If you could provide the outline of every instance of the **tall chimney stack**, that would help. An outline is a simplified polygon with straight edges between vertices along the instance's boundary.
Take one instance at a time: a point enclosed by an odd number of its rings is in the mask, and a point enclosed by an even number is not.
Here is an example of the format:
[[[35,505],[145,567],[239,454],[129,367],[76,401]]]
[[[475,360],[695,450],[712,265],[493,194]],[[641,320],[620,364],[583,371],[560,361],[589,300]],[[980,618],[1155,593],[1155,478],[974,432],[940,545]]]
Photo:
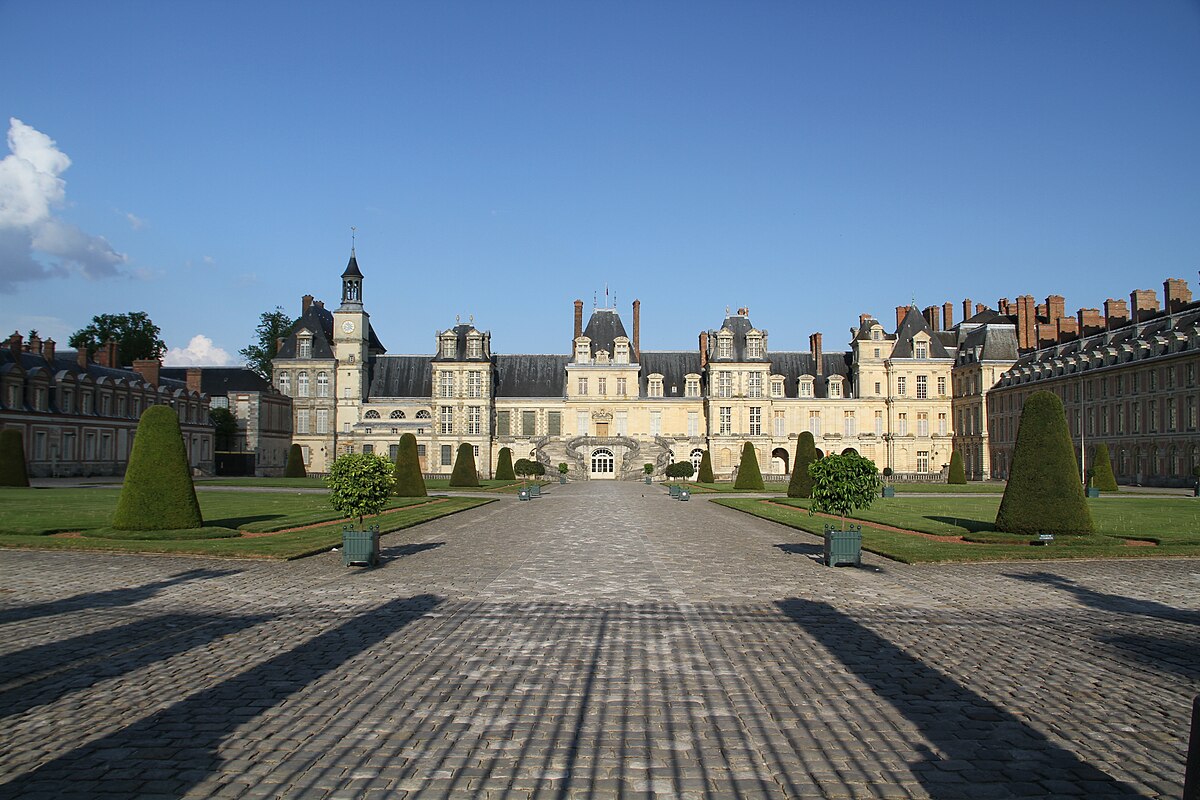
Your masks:
[[[202,394],[202,370],[197,367],[191,367],[186,370],[186,384],[188,391],[198,394]]]
[[[20,364],[20,354],[23,348],[23,338],[19,331],[14,331],[8,341],[8,346],[11,351],[14,361]]]
[[[701,368],[707,366],[708,362],[708,334],[706,330],[699,333],[698,344],[700,354]]]
[[[1129,315],[1127,303],[1124,299],[1117,299],[1109,298],[1104,302],[1105,325],[1108,330],[1112,330],[1128,323],[1129,321]]]
[[[810,335],[810,347],[814,361],[815,374],[819,376],[823,374],[822,334],[819,331]]]
[[[1183,307],[1192,302],[1192,295],[1188,288],[1187,280],[1171,278],[1164,281],[1164,307],[1167,313],[1175,313],[1183,309]]]
[[[30,334],[29,343],[29,351],[36,355],[40,355],[42,351],[42,341],[36,333]]]
[[[1036,331],[1036,310],[1033,296],[1027,294],[1016,297],[1018,348],[1024,350],[1037,348]]]
[[[939,326],[940,322],[939,317],[939,308],[936,306],[929,306],[924,309],[923,315],[927,323],[931,330],[936,332],[940,330]]]
[[[1080,308],[1077,313],[1078,331],[1081,338],[1087,337],[1103,331],[1105,327],[1104,319],[1098,309],[1090,308]]]
[[[636,299],[632,303],[633,311],[633,355],[635,360],[640,362],[640,300]]]
[[[141,376],[143,381],[153,386],[157,387],[159,383],[159,371],[161,367],[161,361],[157,359],[139,359],[134,361],[132,366],[133,370]]]
[[[52,369],[56,369],[55,365],[56,349],[56,344],[54,340],[48,338],[43,342],[42,353],[44,358],[48,363]]]
[[[963,320],[965,323],[972,315],[972,302],[969,298],[962,300]]]
[[[302,297],[302,316],[306,315],[312,306],[314,298],[312,294],[307,294]]]
[[[949,302],[945,302],[942,307],[943,325],[943,329],[948,331],[952,329],[954,325],[954,310],[953,303]]]
[[[908,306],[895,306],[896,320],[896,330],[899,330],[908,311]]]
[[[575,340],[579,338],[582,334],[583,326],[583,309],[584,305],[581,299],[574,300],[574,331],[571,348],[572,356],[575,351]]]
[[[1154,290],[1134,290],[1130,296],[1130,311],[1132,321],[1136,323],[1145,321],[1160,309]]]
[[[1052,326],[1056,326],[1058,321],[1066,316],[1065,309],[1065,298],[1060,295],[1051,295],[1046,298],[1046,305],[1048,321]]]

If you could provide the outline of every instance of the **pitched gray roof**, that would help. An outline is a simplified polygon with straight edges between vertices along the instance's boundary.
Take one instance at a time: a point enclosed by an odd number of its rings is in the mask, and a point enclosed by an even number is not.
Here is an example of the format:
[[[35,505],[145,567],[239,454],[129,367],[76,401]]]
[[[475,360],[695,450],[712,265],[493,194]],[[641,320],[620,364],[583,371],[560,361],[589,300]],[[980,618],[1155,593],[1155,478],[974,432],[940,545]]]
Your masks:
[[[296,322],[280,348],[276,357],[283,359],[297,359],[297,335],[300,330],[309,330],[312,334],[312,359],[332,359],[334,355],[331,344],[333,340],[333,315],[321,303],[313,302],[307,310]]]
[[[719,359],[715,357],[717,351],[717,337],[718,331],[709,331],[710,341],[709,345],[710,351],[709,360],[717,362],[746,362],[746,340],[748,332],[754,328],[748,316],[738,314],[736,315],[728,315],[722,324],[722,328],[730,330],[733,334],[732,347],[732,357],[727,359],[723,358]],[[769,355],[764,358],[755,360],[769,360],[771,356]]]
[[[368,391],[368,400],[383,397],[417,397],[428,400],[432,395],[431,356],[414,355],[386,355],[375,358],[371,367],[371,378]]]
[[[680,351],[676,352],[656,351],[643,351],[640,358],[641,372],[639,378],[639,390],[642,397],[647,396],[648,376],[652,374],[663,374],[663,397],[684,397],[686,390],[686,374],[702,374],[700,354],[696,351]]]
[[[493,357],[494,371],[494,395],[498,397],[564,397],[566,386],[566,367],[572,357],[564,355],[521,354],[517,355],[497,355]]]
[[[843,393],[847,395],[855,394],[851,373],[852,353],[846,352],[823,353],[822,358],[823,375],[816,377],[815,360],[811,352],[798,352],[777,351],[770,353],[771,373],[785,376],[785,396],[789,398],[798,398],[798,379],[804,375],[814,376],[814,396],[820,398],[828,397],[828,378],[835,375],[843,378]]]
[[[472,324],[458,324],[452,329],[456,336],[456,353],[452,356],[442,356],[440,353],[440,334],[439,337],[439,354],[433,359],[436,361],[465,361],[469,360],[482,362],[487,360],[483,357],[467,359],[467,341],[468,335],[473,331],[477,331]]]
[[[612,309],[595,309],[592,314],[582,334],[591,339],[592,356],[601,350],[613,353],[615,340],[618,336],[628,338],[618,313]]]
[[[957,350],[957,363],[962,364],[983,361],[1017,361],[1017,339],[1015,327],[1007,325],[987,324],[970,331]]]
[[[914,335],[924,331],[930,338],[930,358],[952,358],[951,354],[947,351],[940,338],[936,336],[921,313],[914,307],[910,306],[896,334],[897,342],[891,354],[892,358],[914,358],[912,342]]]
[[[115,380],[142,381],[141,375],[129,369],[104,367],[94,362],[89,362],[86,369],[80,367],[77,360],[77,351],[57,351],[53,363],[48,362],[43,355],[30,352],[21,352],[18,359],[12,358],[12,351],[7,348],[0,348],[0,367],[17,364],[27,372],[37,368],[46,369],[52,377],[61,371],[76,376],[85,374],[94,379],[105,377]],[[186,382],[164,374],[167,370],[160,371],[159,385],[175,389],[186,388]]]
[[[272,391],[271,385],[259,375],[244,367],[201,367],[201,391],[211,397],[227,395],[231,392],[267,392]],[[188,367],[163,367],[160,371],[160,377],[173,379],[186,383]]]

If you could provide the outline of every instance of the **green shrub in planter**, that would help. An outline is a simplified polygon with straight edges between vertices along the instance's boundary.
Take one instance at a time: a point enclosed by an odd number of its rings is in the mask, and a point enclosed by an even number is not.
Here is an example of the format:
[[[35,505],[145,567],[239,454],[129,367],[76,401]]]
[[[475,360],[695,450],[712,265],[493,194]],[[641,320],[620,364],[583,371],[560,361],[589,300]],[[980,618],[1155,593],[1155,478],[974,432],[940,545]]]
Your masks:
[[[643,468],[644,474],[648,476],[652,475],[654,468],[654,464],[650,463],[644,463]]]
[[[330,490],[330,504],[338,511],[348,517],[357,517],[361,528],[364,516],[379,514],[386,505],[394,487],[394,467],[386,457],[373,453],[347,453],[337,458],[331,466],[326,482]]]
[[[845,517],[857,509],[869,507],[880,491],[882,484],[875,463],[853,452],[839,455],[830,455],[815,462],[808,468],[813,478],[812,508],[823,513],[838,514],[841,518],[841,529],[845,530]]]
[[[792,474],[787,491],[788,497],[803,498],[812,498],[813,480],[808,467],[817,461],[817,457],[814,437],[810,431],[804,431],[798,436]]]
[[[746,442],[743,447],[738,474],[733,488],[740,489],[762,491],[765,487],[760,470],[755,449],[750,442]]]
[[[947,483],[954,485],[965,485],[967,482],[962,455],[959,451],[953,450],[949,464]]]
[[[1092,470],[1093,476],[1091,485],[1103,492],[1118,492],[1118,486],[1113,471],[1108,449],[1106,444],[1100,443],[1093,448],[1092,459]]]
[[[690,478],[696,470],[690,461],[681,461],[670,464],[665,471],[668,478]]]
[[[284,473],[284,477],[291,478],[303,478],[307,476],[303,458],[303,453],[300,444],[292,444],[289,449]]]
[[[464,442],[459,446],[449,483],[450,487],[479,487],[480,485],[474,459],[473,446]]]
[[[410,433],[405,433],[400,437],[397,458],[394,470],[394,483],[393,494],[402,497],[424,497],[428,496],[427,490],[421,470],[416,437]]]
[[[505,447],[499,451],[497,467],[495,474],[495,479],[500,480],[515,480],[516,476],[514,471],[512,457],[512,452],[511,448]]]
[[[203,522],[196,496],[177,414],[174,408],[164,405],[155,405],[147,409],[141,416],[111,527],[120,530],[167,530],[200,528]]]
[[[29,487],[29,481],[23,446],[23,438],[21,430],[14,428],[8,428],[0,432],[0,486],[6,486]]]
[[[996,529],[1026,535],[1052,534],[1057,535],[1093,533],[1093,523],[1085,499],[1074,452],[1061,401],[1056,394],[1044,390],[1034,392],[1026,399],[1020,418],[1009,477],[996,519]]]
[[[697,478],[698,482],[703,483],[714,483],[715,479],[713,473],[710,453],[706,448],[703,452]]]

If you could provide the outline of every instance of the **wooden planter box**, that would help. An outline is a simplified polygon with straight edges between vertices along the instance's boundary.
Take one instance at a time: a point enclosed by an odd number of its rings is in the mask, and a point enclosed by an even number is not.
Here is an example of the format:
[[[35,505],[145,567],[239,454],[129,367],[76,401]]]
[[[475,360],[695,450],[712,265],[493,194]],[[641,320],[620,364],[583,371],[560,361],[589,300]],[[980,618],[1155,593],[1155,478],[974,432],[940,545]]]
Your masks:
[[[850,525],[845,532],[827,525],[824,528],[824,563],[830,567],[846,565],[861,566],[861,545],[862,541],[861,526]]]
[[[380,562],[379,527],[375,525],[365,530],[354,530],[347,526],[343,532],[343,544],[342,553],[344,566],[355,564],[374,566]]]

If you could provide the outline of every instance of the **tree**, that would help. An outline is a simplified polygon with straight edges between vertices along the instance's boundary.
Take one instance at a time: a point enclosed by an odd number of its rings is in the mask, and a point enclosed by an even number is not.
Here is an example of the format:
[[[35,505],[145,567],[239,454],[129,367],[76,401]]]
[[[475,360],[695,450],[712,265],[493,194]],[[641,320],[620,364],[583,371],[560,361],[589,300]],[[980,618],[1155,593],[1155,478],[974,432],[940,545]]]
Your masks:
[[[480,485],[477,473],[472,444],[462,443],[458,448],[449,484],[452,487],[479,487]]]
[[[68,340],[70,346],[79,349],[86,349],[89,358],[93,357],[98,349],[110,340],[117,341],[120,365],[130,365],[137,359],[159,359],[166,351],[166,345],[160,337],[160,328],[153,323],[145,311],[120,314],[102,314],[93,317],[91,324],[73,333]]]
[[[643,466],[643,470],[645,475],[649,476],[653,474],[655,466],[653,463],[645,463]]]
[[[1074,451],[1061,402],[1057,395],[1047,391],[1036,391],[1026,399],[1020,418],[1009,477],[995,522],[997,530],[1025,535],[1052,534],[1084,534],[1093,532],[1093,525],[1080,480]]]
[[[0,432],[0,486],[29,487],[29,482],[24,452],[22,430],[15,428],[7,428]]]
[[[1108,492],[1115,492],[1119,490],[1113,471],[1108,449],[1106,443],[1100,443],[1093,448],[1092,458],[1093,480],[1092,485],[1101,491]]]
[[[302,478],[307,477],[306,469],[304,463],[302,447],[298,444],[292,444],[289,449],[288,455],[284,472],[284,477],[289,478]]]
[[[704,449],[702,456],[697,478],[699,483],[714,483],[715,479],[713,473],[710,452]]]
[[[512,457],[512,452],[511,448],[505,447],[500,449],[495,476],[495,480],[515,480],[516,475],[514,471]]]
[[[214,429],[214,449],[218,451],[229,451],[233,449],[238,431],[237,419],[227,408],[217,407],[210,409],[209,416]]]
[[[949,464],[947,483],[954,485],[965,485],[967,482],[962,455],[957,449],[952,452]]]
[[[847,453],[839,455],[831,455],[813,462],[808,468],[813,480],[811,509],[825,513],[837,513],[841,518],[841,529],[845,531],[845,517],[857,509],[869,507],[881,489],[881,480],[874,462],[854,453]]]
[[[672,478],[690,478],[696,470],[690,461],[681,461],[670,464],[666,470],[666,476]]]
[[[112,521],[112,527],[119,530],[167,530],[200,528],[203,522],[188,464],[187,455],[176,411],[170,406],[156,405],[148,408],[141,416],[124,478],[123,486]]]
[[[348,517],[357,517],[361,528],[364,516],[379,514],[387,503],[394,485],[393,465],[386,457],[371,453],[347,453],[335,458],[325,482],[330,487],[330,504],[338,511]]]
[[[746,442],[743,447],[737,478],[734,485],[735,489],[757,490],[761,491],[765,488],[757,459],[756,451],[750,442]]]
[[[278,352],[278,342],[289,334],[295,322],[284,311],[282,307],[276,306],[274,311],[263,312],[260,316],[260,320],[255,330],[255,341],[238,352],[245,359],[248,368],[269,382],[273,382],[273,370],[272,363]]]
[[[798,436],[791,478],[789,482],[787,496],[797,498],[811,498],[813,489],[813,479],[807,467],[817,461],[817,456],[814,437],[810,431],[804,431]]]
[[[427,490],[421,470],[417,441],[415,436],[411,433],[405,433],[400,437],[397,458],[394,471],[395,481],[393,492],[396,496],[405,497],[424,497],[428,496]]]

